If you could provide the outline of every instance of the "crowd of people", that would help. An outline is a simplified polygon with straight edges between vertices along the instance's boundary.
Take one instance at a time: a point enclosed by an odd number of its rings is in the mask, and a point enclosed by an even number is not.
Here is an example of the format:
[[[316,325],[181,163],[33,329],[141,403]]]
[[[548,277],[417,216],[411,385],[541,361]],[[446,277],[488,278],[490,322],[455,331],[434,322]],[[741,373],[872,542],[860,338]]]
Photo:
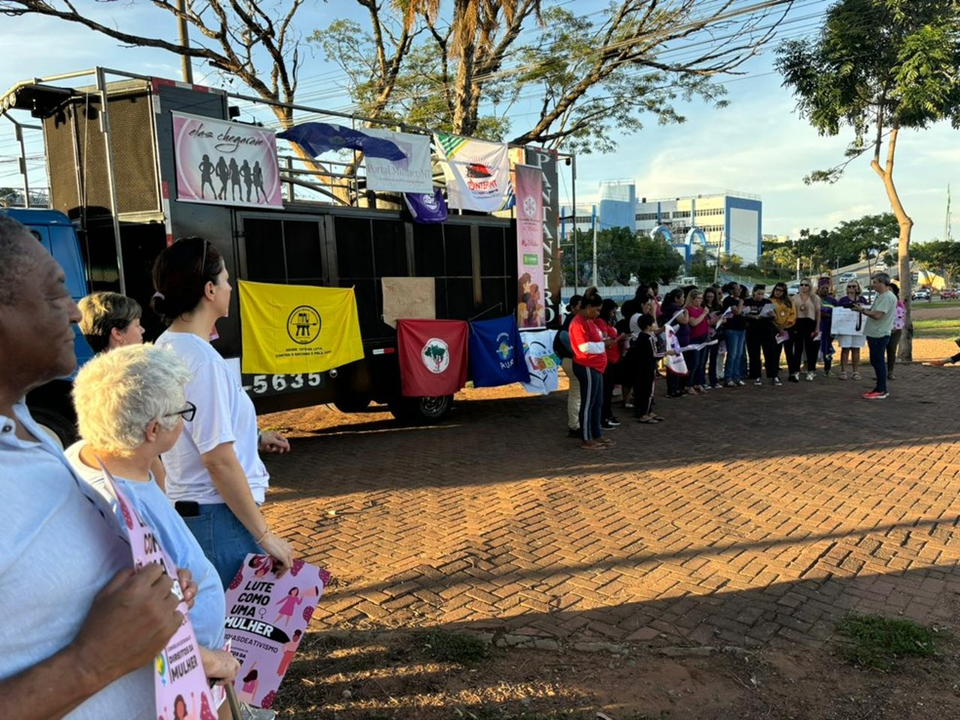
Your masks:
[[[765,284],[748,287],[735,282],[701,288],[694,286],[672,288],[660,299],[658,283],[640,283],[633,298],[619,306],[615,301],[601,298],[596,288],[588,288],[583,295],[573,295],[554,345],[569,383],[567,421],[569,437],[581,439],[581,448],[600,451],[614,443],[602,433],[622,424],[612,411],[615,386],[621,386],[624,409],[632,410],[634,418],[645,425],[665,421],[654,412],[655,386],[663,368],[666,398],[672,399],[751,384],[781,386],[781,364],[785,359],[787,382],[814,382],[819,364],[825,376],[834,375],[835,344],[840,350],[838,379],[860,381],[861,351],[866,344],[875,376],[875,386],[861,397],[874,401],[888,397],[887,381],[895,379],[896,354],[905,323],[905,309],[896,286],[884,272],[872,276],[873,303],[868,302],[857,279],[845,283],[841,294],[833,290],[831,277],[805,278],[791,297],[784,282],[775,283],[768,298]],[[848,334],[832,334],[834,312],[839,308],[854,314],[857,326]]]
[[[253,404],[221,356],[210,345],[217,320],[228,313],[231,291],[228,274],[217,248],[200,238],[186,238],[165,249],[155,262],[153,308],[169,327],[154,345],[142,345],[141,308],[134,300],[111,293],[97,293],[76,305],[66,290],[64,272],[22,224],[0,215],[0,353],[6,370],[0,378],[0,477],[4,490],[4,531],[0,536],[0,605],[10,613],[0,627],[0,717],[90,719],[180,717],[186,703],[172,709],[156,708],[152,662],[182,623],[181,598],[188,603],[205,674],[212,683],[232,684],[240,665],[224,648],[225,590],[249,552],[267,554],[278,577],[294,564],[291,546],[272,532],[260,510],[269,478],[259,452],[288,452],[290,443],[278,433],[258,432]],[[84,365],[74,382],[74,401],[82,440],[63,452],[31,417],[24,400],[29,391],[75,370],[73,324],[78,324],[97,356]],[[119,504],[107,485],[105,467],[180,570],[171,578],[156,564],[134,569],[129,546],[119,533]],[[275,712],[241,705],[243,720],[274,718]],[[219,717],[233,717],[226,702]]]

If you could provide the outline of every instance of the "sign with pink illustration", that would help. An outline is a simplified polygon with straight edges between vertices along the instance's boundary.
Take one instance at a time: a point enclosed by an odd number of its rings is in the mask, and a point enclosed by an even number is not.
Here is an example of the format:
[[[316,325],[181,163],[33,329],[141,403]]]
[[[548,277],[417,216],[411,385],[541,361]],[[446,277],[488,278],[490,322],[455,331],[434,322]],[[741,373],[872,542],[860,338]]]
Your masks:
[[[542,171],[534,166],[515,164],[515,183],[518,248],[518,290],[517,321],[520,328],[536,328],[546,326],[544,295],[545,289],[543,259],[543,226]]]
[[[217,720],[217,707],[204,674],[198,646],[185,603],[181,602],[178,610],[184,615],[184,621],[163,650],[155,659],[154,667],[157,720],[178,720],[182,719]],[[145,524],[134,506],[128,501],[107,470],[102,469],[115,497],[124,520],[123,524],[131,545],[134,565],[137,570],[151,563],[158,563],[173,580],[173,591],[182,599],[183,595],[177,579],[177,568],[164,550],[150,527]]]
[[[173,124],[174,146],[177,177],[177,201],[253,207],[283,207],[275,136],[272,131],[247,125],[175,112],[171,112]]]
[[[234,686],[239,700],[260,708],[271,708],[282,679],[288,670],[329,577],[327,572],[297,559],[288,573],[278,579],[273,571],[273,560],[269,556],[250,554],[226,591],[226,636],[232,642],[231,651],[241,664]]]

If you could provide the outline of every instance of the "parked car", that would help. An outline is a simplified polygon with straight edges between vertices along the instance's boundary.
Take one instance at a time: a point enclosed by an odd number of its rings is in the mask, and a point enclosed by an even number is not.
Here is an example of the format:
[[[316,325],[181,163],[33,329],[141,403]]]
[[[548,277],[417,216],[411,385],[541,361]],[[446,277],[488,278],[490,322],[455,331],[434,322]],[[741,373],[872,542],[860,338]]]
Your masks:
[[[912,300],[931,300],[931,294],[929,290],[925,289],[919,289],[912,294]]]
[[[958,288],[944,288],[940,293],[940,299],[944,300],[949,299],[958,299]]]

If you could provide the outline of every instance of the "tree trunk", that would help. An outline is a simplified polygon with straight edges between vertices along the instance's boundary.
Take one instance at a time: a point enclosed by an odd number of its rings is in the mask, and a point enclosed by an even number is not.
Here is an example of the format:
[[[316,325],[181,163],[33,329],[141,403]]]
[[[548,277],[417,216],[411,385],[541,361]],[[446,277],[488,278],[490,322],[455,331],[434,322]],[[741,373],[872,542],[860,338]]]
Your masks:
[[[893,177],[895,154],[899,129],[896,125],[890,132],[887,158],[885,167],[881,167],[875,156],[870,165],[882,180],[894,213],[899,223],[898,262],[900,297],[905,307],[905,328],[899,344],[898,359],[905,362],[912,362],[912,300],[912,283],[910,267],[910,243],[913,221],[906,213],[901,202]]]

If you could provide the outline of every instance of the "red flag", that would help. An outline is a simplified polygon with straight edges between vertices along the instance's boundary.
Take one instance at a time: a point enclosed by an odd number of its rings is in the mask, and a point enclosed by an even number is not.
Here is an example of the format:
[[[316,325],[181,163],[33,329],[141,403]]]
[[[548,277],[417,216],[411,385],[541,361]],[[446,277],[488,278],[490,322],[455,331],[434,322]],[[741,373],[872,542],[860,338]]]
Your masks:
[[[465,385],[467,378],[468,326],[465,321],[422,319],[405,319],[397,321],[398,348],[403,396],[413,397],[453,395]]]

